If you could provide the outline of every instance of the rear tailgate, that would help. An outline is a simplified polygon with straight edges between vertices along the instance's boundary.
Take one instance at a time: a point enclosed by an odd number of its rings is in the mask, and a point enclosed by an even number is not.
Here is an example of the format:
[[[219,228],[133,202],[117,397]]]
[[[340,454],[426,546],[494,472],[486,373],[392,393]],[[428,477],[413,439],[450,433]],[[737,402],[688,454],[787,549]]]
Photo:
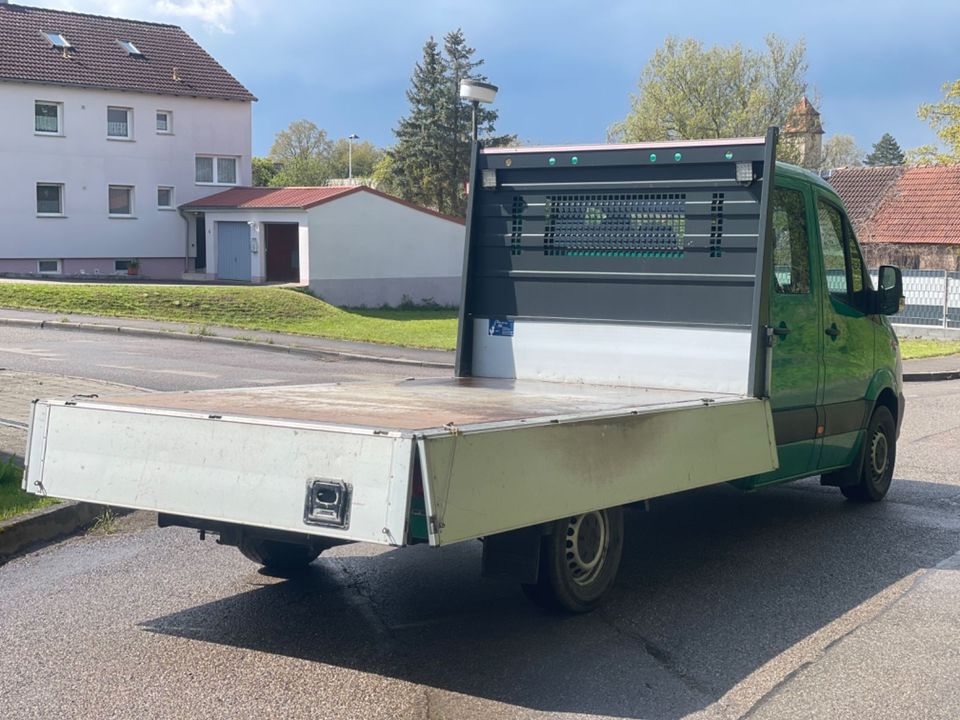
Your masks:
[[[243,416],[225,416],[74,400],[39,400],[33,406],[23,489],[38,494],[336,538],[396,545],[404,544],[414,450],[413,440],[396,432]]]

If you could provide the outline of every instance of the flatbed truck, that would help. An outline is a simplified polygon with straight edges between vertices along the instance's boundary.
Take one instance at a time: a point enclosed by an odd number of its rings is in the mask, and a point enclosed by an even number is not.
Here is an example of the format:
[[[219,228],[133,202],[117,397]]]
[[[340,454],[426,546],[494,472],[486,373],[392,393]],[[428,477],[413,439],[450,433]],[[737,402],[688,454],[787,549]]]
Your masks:
[[[776,161],[777,129],[761,138],[569,147],[475,148],[471,170],[455,376],[374,383],[328,384],[37,400],[32,409],[23,489],[37,494],[157,512],[160,526],[185,526],[212,533],[269,569],[294,572],[334,545],[347,542],[434,546],[483,539],[483,574],[513,578],[540,604],[580,613],[597,607],[613,586],[623,547],[623,506],[726,481],[748,491],[818,474],[852,500],[880,501],[890,486],[904,405],[898,343],[887,316],[899,310],[903,283],[897,267],[881,266],[875,290],[841,201],[828,184],[812,173]]]

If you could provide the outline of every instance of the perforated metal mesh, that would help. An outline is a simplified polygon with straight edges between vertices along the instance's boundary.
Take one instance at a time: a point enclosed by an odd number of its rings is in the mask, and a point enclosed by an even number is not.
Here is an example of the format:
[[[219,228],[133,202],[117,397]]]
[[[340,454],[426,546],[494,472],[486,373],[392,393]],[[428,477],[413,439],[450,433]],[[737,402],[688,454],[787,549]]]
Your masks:
[[[545,226],[543,242],[544,255],[585,256],[615,256],[676,258],[684,255],[686,225],[685,194],[675,193],[631,193],[598,195],[564,194],[547,196],[545,204]]]
[[[511,236],[511,255],[520,255],[522,250],[523,212],[526,204],[522,197],[516,195],[513,200],[512,207]]]
[[[722,256],[723,218],[724,193],[713,193],[711,203],[711,225],[709,246],[710,250],[710,257],[717,258]]]

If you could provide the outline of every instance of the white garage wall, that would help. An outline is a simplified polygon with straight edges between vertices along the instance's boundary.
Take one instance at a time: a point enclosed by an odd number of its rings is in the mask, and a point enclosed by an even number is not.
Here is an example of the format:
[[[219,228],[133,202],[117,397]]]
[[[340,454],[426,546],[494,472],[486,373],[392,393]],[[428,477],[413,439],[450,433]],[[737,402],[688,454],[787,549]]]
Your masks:
[[[459,301],[465,231],[464,224],[421,211],[369,192],[361,191],[315,207],[307,212],[310,232],[310,257],[307,263],[301,258],[302,267],[308,267],[310,289],[328,302],[344,306],[364,306],[399,305],[406,296],[418,304],[428,300],[444,305],[457,305]]]

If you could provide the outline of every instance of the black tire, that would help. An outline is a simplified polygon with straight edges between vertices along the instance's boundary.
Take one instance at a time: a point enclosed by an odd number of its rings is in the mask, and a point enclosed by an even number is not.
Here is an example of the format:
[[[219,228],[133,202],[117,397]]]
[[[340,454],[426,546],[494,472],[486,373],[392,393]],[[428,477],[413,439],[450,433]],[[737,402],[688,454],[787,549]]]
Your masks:
[[[839,487],[842,493],[848,499],[861,502],[878,502],[886,496],[892,480],[896,456],[896,427],[891,413],[886,406],[877,406],[872,416],[864,439],[865,443],[859,477],[856,483]]]
[[[621,506],[556,521],[552,531],[541,540],[539,578],[536,584],[523,585],[524,592],[537,604],[548,609],[579,613],[589,612],[601,604],[614,584],[622,554],[624,533],[623,512]]]
[[[250,560],[279,575],[289,575],[303,570],[331,545],[316,541],[305,544],[291,543],[269,539],[250,537],[244,537],[239,546],[240,552]]]

